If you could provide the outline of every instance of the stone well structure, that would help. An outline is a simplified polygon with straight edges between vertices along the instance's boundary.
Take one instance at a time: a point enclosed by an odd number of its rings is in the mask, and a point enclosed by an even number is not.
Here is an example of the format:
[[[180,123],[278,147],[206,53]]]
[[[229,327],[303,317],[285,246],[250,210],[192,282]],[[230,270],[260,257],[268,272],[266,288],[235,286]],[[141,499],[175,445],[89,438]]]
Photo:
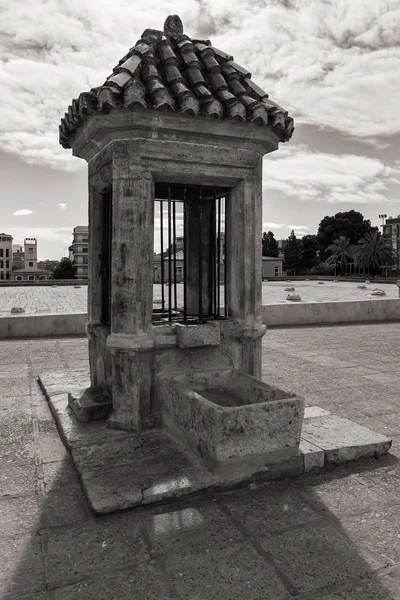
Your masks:
[[[193,393],[214,399],[214,415],[241,403],[234,391],[240,389],[247,412],[253,403],[284,400],[288,424],[293,414],[297,426],[273,448],[253,447],[251,453],[259,455],[285,448],[298,452],[304,403],[292,396],[260,388],[261,339],[265,332],[261,317],[262,157],[278,148],[279,142],[289,141],[293,131],[293,119],[252,81],[250,72],[235,63],[232,56],[212,46],[209,40],[191,40],[184,32],[179,16],[170,16],[161,31],[147,29],[133,48],[124,56],[102,86],[81,94],[70,106],[60,125],[60,143],[89,164],[89,297],[87,333],[89,338],[91,383],[86,406],[102,392],[111,404],[107,427],[139,432],[161,426],[200,455],[215,456],[219,453],[192,443],[183,428],[194,426],[190,415],[180,423],[172,423],[173,415],[182,414],[175,402],[187,410],[190,386],[197,382]],[[153,299],[153,266],[155,201],[161,198],[184,203],[185,256],[184,307],[166,313],[165,319],[155,319]],[[216,281],[216,228],[215,203],[223,196],[225,203],[223,277]],[[216,371],[231,372],[237,388],[228,385],[231,377],[223,377],[215,390],[208,374]],[[223,278],[225,310],[221,312],[219,290]],[[193,403],[192,410],[204,416],[207,411]],[[165,415],[163,394],[168,395],[168,419]],[[273,438],[267,423],[264,438]],[[188,378],[177,383],[176,376],[186,374]],[[207,434],[198,438],[214,443]]]

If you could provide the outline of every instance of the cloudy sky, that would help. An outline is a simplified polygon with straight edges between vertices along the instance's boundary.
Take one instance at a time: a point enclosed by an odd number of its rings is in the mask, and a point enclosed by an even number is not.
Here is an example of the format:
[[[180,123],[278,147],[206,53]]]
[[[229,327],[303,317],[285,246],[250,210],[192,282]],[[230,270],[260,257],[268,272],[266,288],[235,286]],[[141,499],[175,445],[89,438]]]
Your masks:
[[[210,39],[214,45],[233,55],[236,61],[251,70],[253,80],[294,117],[296,128],[292,141],[264,159],[264,229],[272,229],[278,238],[288,236],[292,227],[298,234],[315,233],[322,216],[354,208],[378,225],[378,214],[398,215],[400,209],[400,0],[147,0],[145,5],[137,0],[0,0],[0,181],[0,230],[12,234],[18,244],[26,236],[39,238],[39,258],[59,258],[70,243],[72,226],[87,223],[87,164],[58,145],[58,124],[71,100],[81,92],[102,84],[117,63],[147,28],[162,29],[167,14],[178,13],[184,22],[185,32],[192,37]]]

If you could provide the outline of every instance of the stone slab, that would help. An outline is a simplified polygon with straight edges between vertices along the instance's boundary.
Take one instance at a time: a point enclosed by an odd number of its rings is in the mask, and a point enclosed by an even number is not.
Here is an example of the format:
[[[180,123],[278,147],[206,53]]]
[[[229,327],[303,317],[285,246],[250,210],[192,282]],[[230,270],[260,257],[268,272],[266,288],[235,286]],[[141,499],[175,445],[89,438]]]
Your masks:
[[[67,371],[41,374],[39,381],[49,404],[65,446],[69,451],[91,509],[96,514],[105,514],[145,505],[173,500],[185,496],[206,491],[229,489],[238,485],[238,481],[228,481],[216,473],[210,473],[200,458],[181,446],[162,430],[154,430],[141,434],[116,431],[106,427],[106,420],[79,424],[68,405],[68,393],[79,393],[88,377],[88,369],[75,369]],[[240,486],[251,481],[259,483],[273,479],[298,475],[322,467],[328,463],[338,463],[364,456],[373,456],[386,453],[390,447],[391,440],[348,421],[331,415],[317,416],[328,412],[318,407],[309,407],[308,418],[304,419],[300,451],[296,456],[282,458],[277,464],[264,465],[258,471],[240,480]]]
[[[388,452],[392,443],[391,439],[343,418],[332,415],[303,420],[302,439],[324,450],[325,458],[325,463],[338,464],[349,461],[355,460],[361,457],[369,457],[380,456]]]
[[[331,413],[330,412],[320,407],[316,406],[306,406],[305,409],[304,415],[304,419],[308,419],[318,417],[327,416]]]
[[[315,469],[318,469],[323,467],[325,463],[325,455],[324,450],[308,441],[303,438],[300,443],[300,452],[303,457],[304,465],[304,473],[309,472]]]

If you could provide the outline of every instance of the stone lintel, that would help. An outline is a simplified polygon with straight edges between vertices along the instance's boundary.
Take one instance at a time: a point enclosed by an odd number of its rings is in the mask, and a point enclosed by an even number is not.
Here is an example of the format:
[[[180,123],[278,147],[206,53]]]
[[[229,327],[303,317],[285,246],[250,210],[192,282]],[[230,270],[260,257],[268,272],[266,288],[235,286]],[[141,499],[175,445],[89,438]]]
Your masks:
[[[219,345],[221,341],[221,333],[219,321],[215,321],[200,325],[192,325],[176,324],[176,342],[179,348],[186,348],[200,346],[212,346]]]
[[[164,113],[160,114],[143,109],[138,109],[133,112],[123,109],[114,109],[108,114],[98,114],[94,115],[84,123],[77,133],[72,143],[73,155],[89,161],[112,140],[144,138],[155,140],[159,142],[169,140],[178,145],[183,142],[206,144],[211,147],[216,146],[223,146],[240,149],[249,149],[256,150],[261,156],[278,149],[279,139],[269,126],[261,127],[251,123],[231,122],[198,118],[194,119],[188,116]]]
[[[106,347],[112,352],[118,351],[129,352],[146,352],[154,349],[154,338],[146,332],[139,332],[135,334],[129,334],[111,333],[108,337]]]

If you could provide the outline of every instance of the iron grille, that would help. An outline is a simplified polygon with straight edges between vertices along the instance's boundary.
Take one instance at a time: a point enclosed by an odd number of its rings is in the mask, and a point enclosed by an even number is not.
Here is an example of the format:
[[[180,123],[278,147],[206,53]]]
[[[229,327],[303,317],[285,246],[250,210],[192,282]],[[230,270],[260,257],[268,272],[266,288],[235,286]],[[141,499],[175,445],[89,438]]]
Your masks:
[[[225,250],[227,189],[202,186],[187,186],[157,183],[155,187],[155,244],[158,251],[154,255],[154,263],[153,325],[162,324],[168,322],[203,323],[211,319],[225,319],[228,315],[226,300],[226,275],[227,263]]]

